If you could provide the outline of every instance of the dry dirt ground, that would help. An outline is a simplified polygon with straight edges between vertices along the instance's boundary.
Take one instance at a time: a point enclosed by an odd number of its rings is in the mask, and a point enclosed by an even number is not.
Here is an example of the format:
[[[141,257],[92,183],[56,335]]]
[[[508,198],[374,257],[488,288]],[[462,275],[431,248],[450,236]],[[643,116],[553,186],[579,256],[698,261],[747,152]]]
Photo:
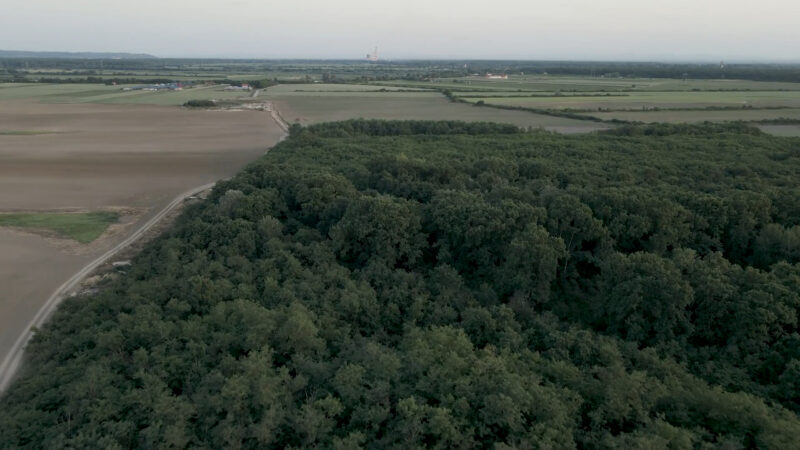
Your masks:
[[[282,133],[268,112],[246,111],[196,111],[164,106],[75,104],[44,104],[16,101],[0,102],[0,131],[45,131],[51,134],[0,135],[0,212],[115,209],[123,211],[121,223],[110,228],[108,233],[88,246],[18,230],[0,228],[0,361],[52,291],[87,263],[125,238],[177,196],[188,189],[231,176],[261,155],[281,137]]]

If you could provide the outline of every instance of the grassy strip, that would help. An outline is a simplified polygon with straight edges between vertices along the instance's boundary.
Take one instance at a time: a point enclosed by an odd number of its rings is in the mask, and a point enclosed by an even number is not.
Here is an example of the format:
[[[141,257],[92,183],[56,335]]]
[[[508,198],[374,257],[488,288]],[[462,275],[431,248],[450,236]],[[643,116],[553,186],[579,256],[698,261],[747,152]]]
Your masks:
[[[800,125],[800,119],[790,118],[778,118],[774,119],[766,119],[751,121],[754,123],[765,125]]]
[[[75,240],[81,243],[88,243],[93,241],[103,234],[109,225],[118,221],[120,215],[116,212],[99,211],[84,213],[22,213],[0,214],[0,226],[18,227],[52,231],[60,236]]]
[[[602,110],[590,109],[581,109],[567,108],[566,111],[575,112],[650,112],[667,111],[671,112],[700,111],[741,111],[764,110],[772,110],[795,109],[797,108],[786,106],[771,106],[755,107],[749,106],[745,107],[741,106],[706,106],[693,108],[685,107],[678,107],[674,108],[666,107],[648,107],[647,109],[637,108],[620,108],[616,109],[608,108],[602,108]]]
[[[41,135],[54,134],[57,133],[53,131],[31,130],[0,130],[0,136],[26,136]]]
[[[567,97],[572,98],[576,97],[580,98],[587,97],[591,98],[598,97],[604,98],[607,97],[629,97],[630,94],[595,93],[559,93],[537,94],[513,95],[517,92],[509,92],[508,94],[502,95],[501,94],[493,95],[489,94],[485,95],[469,95],[468,98],[545,98],[562,98]]]

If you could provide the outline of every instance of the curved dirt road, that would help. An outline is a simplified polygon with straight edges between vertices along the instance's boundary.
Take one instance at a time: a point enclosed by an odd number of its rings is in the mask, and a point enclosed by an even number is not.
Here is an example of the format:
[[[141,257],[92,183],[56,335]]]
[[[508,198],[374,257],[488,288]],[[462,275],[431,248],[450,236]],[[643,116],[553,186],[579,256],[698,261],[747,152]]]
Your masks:
[[[192,189],[180,195],[173,200],[164,208],[123,241],[91,262],[65,282],[53,293],[31,321],[26,327],[26,331],[19,337],[0,365],[0,394],[4,391],[11,382],[22,361],[23,352],[25,347],[32,337],[34,329],[42,326],[58,305],[64,299],[68,292],[77,286],[81,281],[98,267],[110,259],[119,252],[139,239],[166,215],[185,200],[186,198],[213,187],[217,183],[211,183]]]

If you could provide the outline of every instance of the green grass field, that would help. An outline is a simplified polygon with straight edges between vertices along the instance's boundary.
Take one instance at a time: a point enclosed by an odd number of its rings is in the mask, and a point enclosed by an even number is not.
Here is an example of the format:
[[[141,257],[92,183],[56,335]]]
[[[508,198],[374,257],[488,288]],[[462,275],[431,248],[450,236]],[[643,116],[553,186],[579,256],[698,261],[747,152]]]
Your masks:
[[[124,86],[108,86],[97,84],[0,84],[0,101],[7,100],[33,100],[45,103],[94,103],[127,104],[180,105],[190,100],[233,100],[250,97],[250,92],[224,91],[224,86],[199,87],[185,89],[181,91],[123,91]]]
[[[57,99],[82,98],[86,98],[97,95],[121,90],[116,86],[107,86],[96,84],[42,84],[20,83],[2,83],[0,86],[0,101],[7,100],[34,100],[41,101]]]
[[[401,80],[373,82],[378,85],[417,87],[426,88],[446,88],[455,90],[492,91],[513,91],[552,92],[556,91],[571,92],[669,91],[718,90],[744,90],[755,91],[800,90],[800,83],[763,82],[744,80],[693,80],[638,78],[610,78],[542,75],[512,75],[506,80],[492,80],[480,77],[442,78],[429,81],[411,81]]]
[[[313,92],[329,92],[333,93],[356,92],[370,92],[395,91],[409,89],[425,91],[419,88],[408,88],[389,86],[374,85],[354,84],[341,84],[319,83],[313,83],[311,84],[282,84],[269,87],[264,91],[273,94],[283,94]]]
[[[413,81],[401,80],[373,82],[372,85],[443,90],[450,90],[455,97],[470,103],[481,102],[485,105],[557,112],[562,111],[577,112],[587,118],[598,118],[604,120],[681,123],[742,121],[751,122],[781,118],[800,119],[800,83],[718,79],[714,80],[582,77],[578,76],[512,75],[506,80],[494,80],[480,77],[442,78],[426,81]],[[790,136],[797,132],[795,128],[768,126],[761,129],[777,135]]]
[[[186,89],[179,91],[167,91],[163,92],[145,91],[131,91],[118,93],[115,95],[106,95],[93,98],[87,102],[91,103],[137,104],[166,105],[181,105],[190,100],[231,100],[244,99],[250,97],[251,92],[224,91],[224,87],[218,86],[211,87],[201,87]]]
[[[0,214],[0,226],[27,228],[35,230],[44,230],[53,232],[62,237],[72,239],[81,243],[90,243],[103,234],[109,225],[118,221],[119,216],[116,212],[98,211],[100,212],[76,213],[22,213]]]
[[[653,111],[629,111],[595,112],[588,113],[584,115],[600,118],[604,120],[618,119],[628,121],[638,121],[652,123],[656,122],[675,123],[697,123],[706,121],[715,122],[738,121],[750,121],[771,120],[783,118],[792,119],[800,119],[800,109],[743,109],[741,110],[721,110],[671,111],[667,110]]]
[[[52,131],[38,130],[0,130],[0,136],[31,136],[52,134],[57,133]]]
[[[703,91],[697,92],[674,91],[670,92],[633,92],[626,95],[602,96],[574,96],[570,95],[533,97],[496,97],[492,98],[476,97],[461,97],[470,102],[483,101],[488,104],[543,109],[563,109],[588,111],[607,110],[637,110],[658,108],[663,109],[697,109],[709,107],[751,107],[758,108],[777,107],[800,108],[800,91],[731,91],[717,92]]]

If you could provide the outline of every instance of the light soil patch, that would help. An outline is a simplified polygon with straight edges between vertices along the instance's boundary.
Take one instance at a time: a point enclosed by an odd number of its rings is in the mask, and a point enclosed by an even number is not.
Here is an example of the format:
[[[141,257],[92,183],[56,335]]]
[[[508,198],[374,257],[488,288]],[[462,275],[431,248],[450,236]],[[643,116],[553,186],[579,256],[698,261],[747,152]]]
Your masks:
[[[111,226],[102,237],[86,246],[52,236],[46,237],[26,231],[0,228],[0,361],[54,290],[88,263],[129,236],[180,194],[192,188],[231,176],[259,157],[283,135],[267,111],[196,111],[175,107],[128,105],[60,104],[0,101],[0,128],[14,130],[53,130],[61,133],[35,136],[0,136],[0,212],[49,211],[89,211],[115,209],[123,212],[119,223]]]

